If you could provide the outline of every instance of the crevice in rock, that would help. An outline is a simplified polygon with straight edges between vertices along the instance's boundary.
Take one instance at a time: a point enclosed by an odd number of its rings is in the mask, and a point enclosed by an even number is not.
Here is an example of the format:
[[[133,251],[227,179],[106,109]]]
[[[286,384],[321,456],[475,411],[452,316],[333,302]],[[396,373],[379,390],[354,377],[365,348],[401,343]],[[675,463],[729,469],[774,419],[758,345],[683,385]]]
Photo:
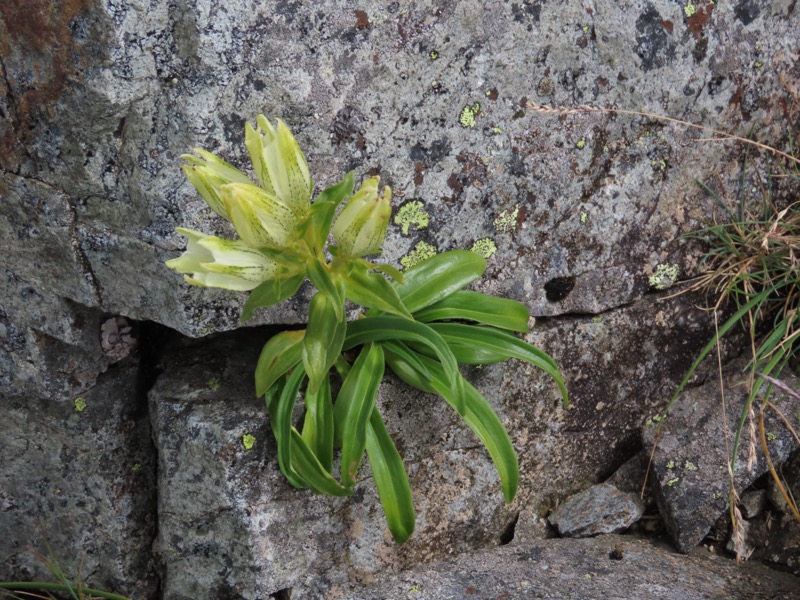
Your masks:
[[[514,538],[515,534],[516,527],[519,520],[520,514],[519,512],[516,512],[510,522],[506,526],[506,527],[500,536],[499,543],[500,546],[506,545],[512,542]]]
[[[146,418],[151,425],[150,444],[150,451],[153,457],[153,471],[151,475],[155,492],[150,509],[153,525],[153,537],[150,541],[151,547],[155,546],[159,533],[158,506],[158,466],[159,462],[158,449],[152,436],[152,421],[150,417],[148,395],[161,372],[159,364],[163,352],[170,342],[181,335],[177,332],[160,324],[149,321],[137,322],[137,330],[139,361],[136,384],[136,405],[137,417]],[[156,580],[156,590],[153,596],[154,600],[162,597],[162,572],[161,565],[155,563],[153,576]]]
[[[284,588],[275,592],[270,594],[268,598],[272,598],[275,600],[291,600],[292,596],[292,588],[291,587],[287,588]]]
[[[93,269],[90,261],[81,244],[78,226],[78,216],[77,209],[73,200],[68,194],[64,193],[64,197],[70,216],[70,240],[76,259],[77,264],[80,265],[84,278],[91,287],[92,292],[95,301],[97,305],[102,306],[103,302],[102,293],[102,287]]]

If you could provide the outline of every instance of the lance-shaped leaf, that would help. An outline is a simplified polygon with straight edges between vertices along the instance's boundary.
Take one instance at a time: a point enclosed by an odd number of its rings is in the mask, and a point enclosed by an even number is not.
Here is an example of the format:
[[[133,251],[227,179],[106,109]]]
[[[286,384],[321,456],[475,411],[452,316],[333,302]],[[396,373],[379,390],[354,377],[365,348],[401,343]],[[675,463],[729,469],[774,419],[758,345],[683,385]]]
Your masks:
[[[369,344],[363,348],[343,383],[334,406],[334,416],[337,436],[341,441],[342,448],[341,465],[341,479],[344,486],[352,486],[366,446],[366,428],[375,404],[375,400],[384,370],[384,355],[381,346],[377,344]]]
[[[304,371],[298,367],[283,383],[279,382],[270,390],[266,397],[268,410],[270,417],[270,424],[278,446],[278,461],[281,471],[292,486],[299,488],[307,487],[304,481],[295,470],[292,465],[292,426],[291,419],[299,388],[305,375]]]
[[[519,472],[517,456],[507,432],[492,407],[483,395],[469,383],[465,381],[465,412],[462,416],[465,422],[486,447],[494,463],[500,477],[505,500],[510,503],[515,495],[519,480]],[[394,370],[403,379],[416,387],[418,383],[426,383],[447,400],[448,383],[442,365],[435,360],[424,356],[419,357],[433,377],[427,382],[419,373],[414,377],[415,368],[401,358],[387,351],[387,360]]]
[[[406,307],[410,312],[414,313],[443,299],[479,279],[486,269],[486,260],[481,256],[473,252],[460,250],[454,250],[435,255],[409,269],[404,272],[405,285],[398,285],[398,292]]]
[[[336,317],[339,321],[344,318],[344,285],[337,275],[332,275],[328,267],[322,259],[314,259],[308,260],[308,267],[307,274],[309,278],[318,291],[333,301],[332,307],[335,311]]]
[[[433,321],[446,320],[468,320],[503,329],[524,333],[528,333],[528,321],[530,317],[527,307],[521,303],[510,299],[497,297],[474,291],[461,290],[415,313],[414,318],[419,321],[428,323]]]
[[[402,340],[420,344],[430,349],[436,356],[442,365],[447,380],[450,386],[451,393],[459,414],[463,415],[464,382],[458,370],[458,364],[455,357],[447,344],[436,331],[427,325],[399,317],[391,316],[374,316],[347,323],[347,333],[342,349],[347,350],[358,345],[373,342],[381,342],[389,340]]]
[[[307,486],[317,493],[334,496],[347,496],[353,493],[354,489],[341,486],[321,463],[300,434],[293,426],[291,430],[292,450],[292,464],[295,472],[301,476]]]
[[[512,358],[525,361],[542,370],[553,378],[560,390],[564,406],[568,406],[568,393],[555,361],[546,353],[506,332],[495,329],[455,323],[433,323],[429,326],[439,333],[449,346],[458,362],[465,364],[489,364]],[[419,348],[425,353],[425,348]]]
[[[333,456],[334,426],[333,407],[331,393],[330,380],[326,375],[316,393],[307,391],[305,398],[306,411],[303,424],[302,437],[307,444],[311,452],[315,455],[323,469],[332,472]]]
[[[383,275],[369,272],[366,267],[360,264],[353,264],[349,270],[345,283],[345,293],[348,300],[367,308],[374,308],[383,312],[411,319],[411,315],[404,305],[397,292],[395,287],[387,281]]]
[[[411,490],[403,461],[393,442],[377,409],[373,408],[366,432],[366,450],[373,476],[387,521],[388,527],[396,543],[403,544],[413,532],[415,525],[415,514]]]
[[[272,279],[264,282],[254,289],[250,294],[242,310],[240,321],[243,323],[252,317],[254,311],[258,308],[268,307],[276,304],[293,296],[297,291],[305,279],[305,273],[301,273],[292,277],[277,279]]]
[[[255,373],[257,397],[265,394],[279,378],[299,363],[302,357],[304,330],[285,331],[275,335],[264,346],[259,357]]]
[[[302,360],[309,378],[309,389],[310,393],[316,393],[334,363],[341,352],[343,342],[347,327],[347,323],[343,313],[341,301],[331,298],[324,293],[318,292],[311,300],[308,325],[303,342]],[[337,305],[340,311],[337,316]]]
[[[312,245],[312,251],[316,253],[321,251],[327,242],[336,210],[340,203],[353,194],[354,184],[353,171],[349,171],[341,181],[325,189],[316,199],[312,205],[308,219],[305,223],[301,232]]]

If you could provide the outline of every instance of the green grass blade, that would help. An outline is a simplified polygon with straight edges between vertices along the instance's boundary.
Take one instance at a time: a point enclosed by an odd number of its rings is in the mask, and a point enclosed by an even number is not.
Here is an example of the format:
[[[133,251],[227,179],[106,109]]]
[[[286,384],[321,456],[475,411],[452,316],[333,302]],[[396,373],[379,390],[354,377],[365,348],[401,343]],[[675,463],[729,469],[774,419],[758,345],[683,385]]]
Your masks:
[[[479,359],[489,353],[494,352],[507,358],[515,358],[529,363],[551,376],[556,383],[561,393],[564,406],[568,406],[568,393],[557,365],[550,356],[530,344],[521,340],[506,332],[495,329],[455,323],[432,323],[430,327],[439,333],[452,350],[457,360],[462,363],[473,364],[475,359]]]
[[[338,432],[337,437],[341,442],[342,449],[341,464],[341,477],[343,485],[352,486],[366,446],[366,428],[375,404],[375,400],[384,372],[384,352],[379,344],[369,344],[363,348],[343,383],[334,406],[334,416],[335,426]]]
[[[305,396],[305,403],[306,411],[302,431],[302,437],[325,471],[331,472],[333,467],[333,451],[334,431],[333,408],[330,383],[330,379],[326,375],[319,389],[316,393],[307,392]]]
[[[270,423],[278,448],[278,461],[281,471],[292,486],[299,488],[307,487],[302,478],[297,474],[292,466],[292,438],[291,434],[292,426],[291,419],[299,388],[306,373],[300,368],[296,368],[287,379],[284,385],[278,384],[279,392],[267,394],[267,406],[270,417]]]
[[[272,387],[277,380],[300,362],[302,358],[303,338],[305,333],[304,329],[296,331],[285,331],[275,335],[264,346],[258,360],[255,375],[255,380],[257,396],[262,396]]]
[[[15,590],[36,590],[62,592],[68,592],[72,593],[76,591],[80,594],[86,594],[91,597],[103,598],[109,600],[130,600],[120,595],[91,588],[69,584],[65,584],[45,582],[0,582],[0,589]]]
[[[415,342],[430,348],[442,364],[446,378],[457,399],[457,411],[463,415],[464,405],[463,399],[464,393],[463,379],[458,370],[458,364],[455,357],[447,344],[437,332],[430,326],[403,318],[391,316],[376,316],[361,319],[349,323],[343,349],[346,350],[358,345],[373,342],[381,342],[389,340],[399,340]]]
[[[427,322],[442,320],[468,320],[503,329],[523,333],[528,333],[529,312],[524,304],[510,299],[497,297],[473,291],[461,290],[415,313],[414,318],[421,322]]]
[[[320,462],[301,436],[293,426],[291,429],[292,463],[294,469],[303,479],[307,487],[320,494],[335,496],[347,496],[352,494],[353,490],[339,484]]]
[[[470,284],[482,276],[486,268],[486,260],[478,254],[468,251],[454,250],[435,255],[409,269],[404,272],[405,285],[396,285],[400,297],[408,310],[412,313],[416,312],[439,301]]]
[[[332,308],[334,309],[338,320],[345,319],[343,306],[344,298],[344,287],[338,276],[331,274],[327,265],[320,259],[309,260],[307,275],[320,294],[325,296],[330,299]]]
[[[667,415],[671,407],[683,390],[689,380],[694,374],[700,364],[711,351],[722,337],[734,326],[740,322],[749,311],[764,301],[770,294],[774,292],[774,288],[768,288],[759,293],[748,302],[743,305],[720,327],[715,335],[701,350],[695,360],[685,374],[661,415]]]
[[[373,408],[366,432],[366,451],[379,496],[387,521],[388,526],[394,540],[399,544],[404,543],[413,532],[415,525],[415,513],[412,495],[404,463],[389,434],[378,410]]]

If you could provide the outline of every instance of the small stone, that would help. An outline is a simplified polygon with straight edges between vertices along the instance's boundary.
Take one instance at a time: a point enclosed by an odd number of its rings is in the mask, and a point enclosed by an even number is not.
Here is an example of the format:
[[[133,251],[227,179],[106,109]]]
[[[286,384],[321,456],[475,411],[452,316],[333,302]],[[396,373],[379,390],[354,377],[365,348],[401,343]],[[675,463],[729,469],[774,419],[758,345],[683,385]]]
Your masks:
[[[588,537],[600,534],[619,532],[629,527],[641,518],[644,508],[636,495],[619,491],[615,486],[605,483],[595,485],[571,497],[557,508],[550,518],[550,522],[556,526],[563,537]]]
[[[758,516],[764,509],[766,502],[766,490],[761,489],[759,490],[753,490],[743,493],[740,500],[740,507],[745,518],[749,519]]]

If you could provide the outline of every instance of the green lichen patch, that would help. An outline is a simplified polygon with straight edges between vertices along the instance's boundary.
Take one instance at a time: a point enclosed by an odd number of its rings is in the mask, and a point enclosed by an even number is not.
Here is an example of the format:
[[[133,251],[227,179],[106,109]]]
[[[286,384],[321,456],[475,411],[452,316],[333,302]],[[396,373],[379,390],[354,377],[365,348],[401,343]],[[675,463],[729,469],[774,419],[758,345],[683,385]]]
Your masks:
[[[691,0],[684,6],[684,12],[686,17],[689,18],[693,16],[697,11],[697,7],[695,6]]]
[[[517,226],[517,221],[519,214],[519,207],[515,206],[513,210],[509,211],[502,211],[498,217],[494,221],[495,228],[500,232],[509,232],[515,230]]]
[[[400,262],[404,268],[410,268],[428,258],[435,255],[437,251],[435,247],[425,241],[421,241],[407,254],[400,258]]]
[[[256,439],[252,434],[244,434],[242,437],[242,444],[245,450],[251,450],[254,446]]]
[[[219,378],[213,377],[215,378],[211,378],[206,382],[206,386],[212,391],[216,391],[220,388],[221,384],[221,383]]]
[[[588,220],[588,213],[585,211],[581,211],[580,214],[580,220],[581,224],[586,224]]]
[[[466,105],[462,110],[459,117],[459,122],[463,128],[471,128],[475,126],[476,122],[476,118],[480,113],[481,104],[477,102],[471,105]]]
[[[476,240],[471,249],[471,251],[487,259],[489,258],[497,252],[497,245],[491,238],[487,237]]]
[[[576,144],[576,148],[579,149],[584,149],[586,146],[586,140],[584,139],[580,139]]]
[[[87,407],[87,403],[84,397],[80,396],[74,399],[74,410],[79,413],[84,411]]]
[[[677,477],[667,481],[666,485],[669,487],[673,487],[678,482],[680,478],[677,478]]]
[[[417,231],[427,228],[430,222],[430,218],[427,212],[425,212],[423,202],[419,200],[411,200],[400,207],[395,216],[394,222],[401,227],[402,235],[408,235],[412,225]]]
[[[435,60],[439,58],[440,54],[437,50],[434,49],[429,52],[429,56],[431,60]]]
[[[658,265],[653,273],[648,278],[649,285],[656,290],[665,290],[671,287],[677,279],[679,271],[678,265],[665,263]]]

